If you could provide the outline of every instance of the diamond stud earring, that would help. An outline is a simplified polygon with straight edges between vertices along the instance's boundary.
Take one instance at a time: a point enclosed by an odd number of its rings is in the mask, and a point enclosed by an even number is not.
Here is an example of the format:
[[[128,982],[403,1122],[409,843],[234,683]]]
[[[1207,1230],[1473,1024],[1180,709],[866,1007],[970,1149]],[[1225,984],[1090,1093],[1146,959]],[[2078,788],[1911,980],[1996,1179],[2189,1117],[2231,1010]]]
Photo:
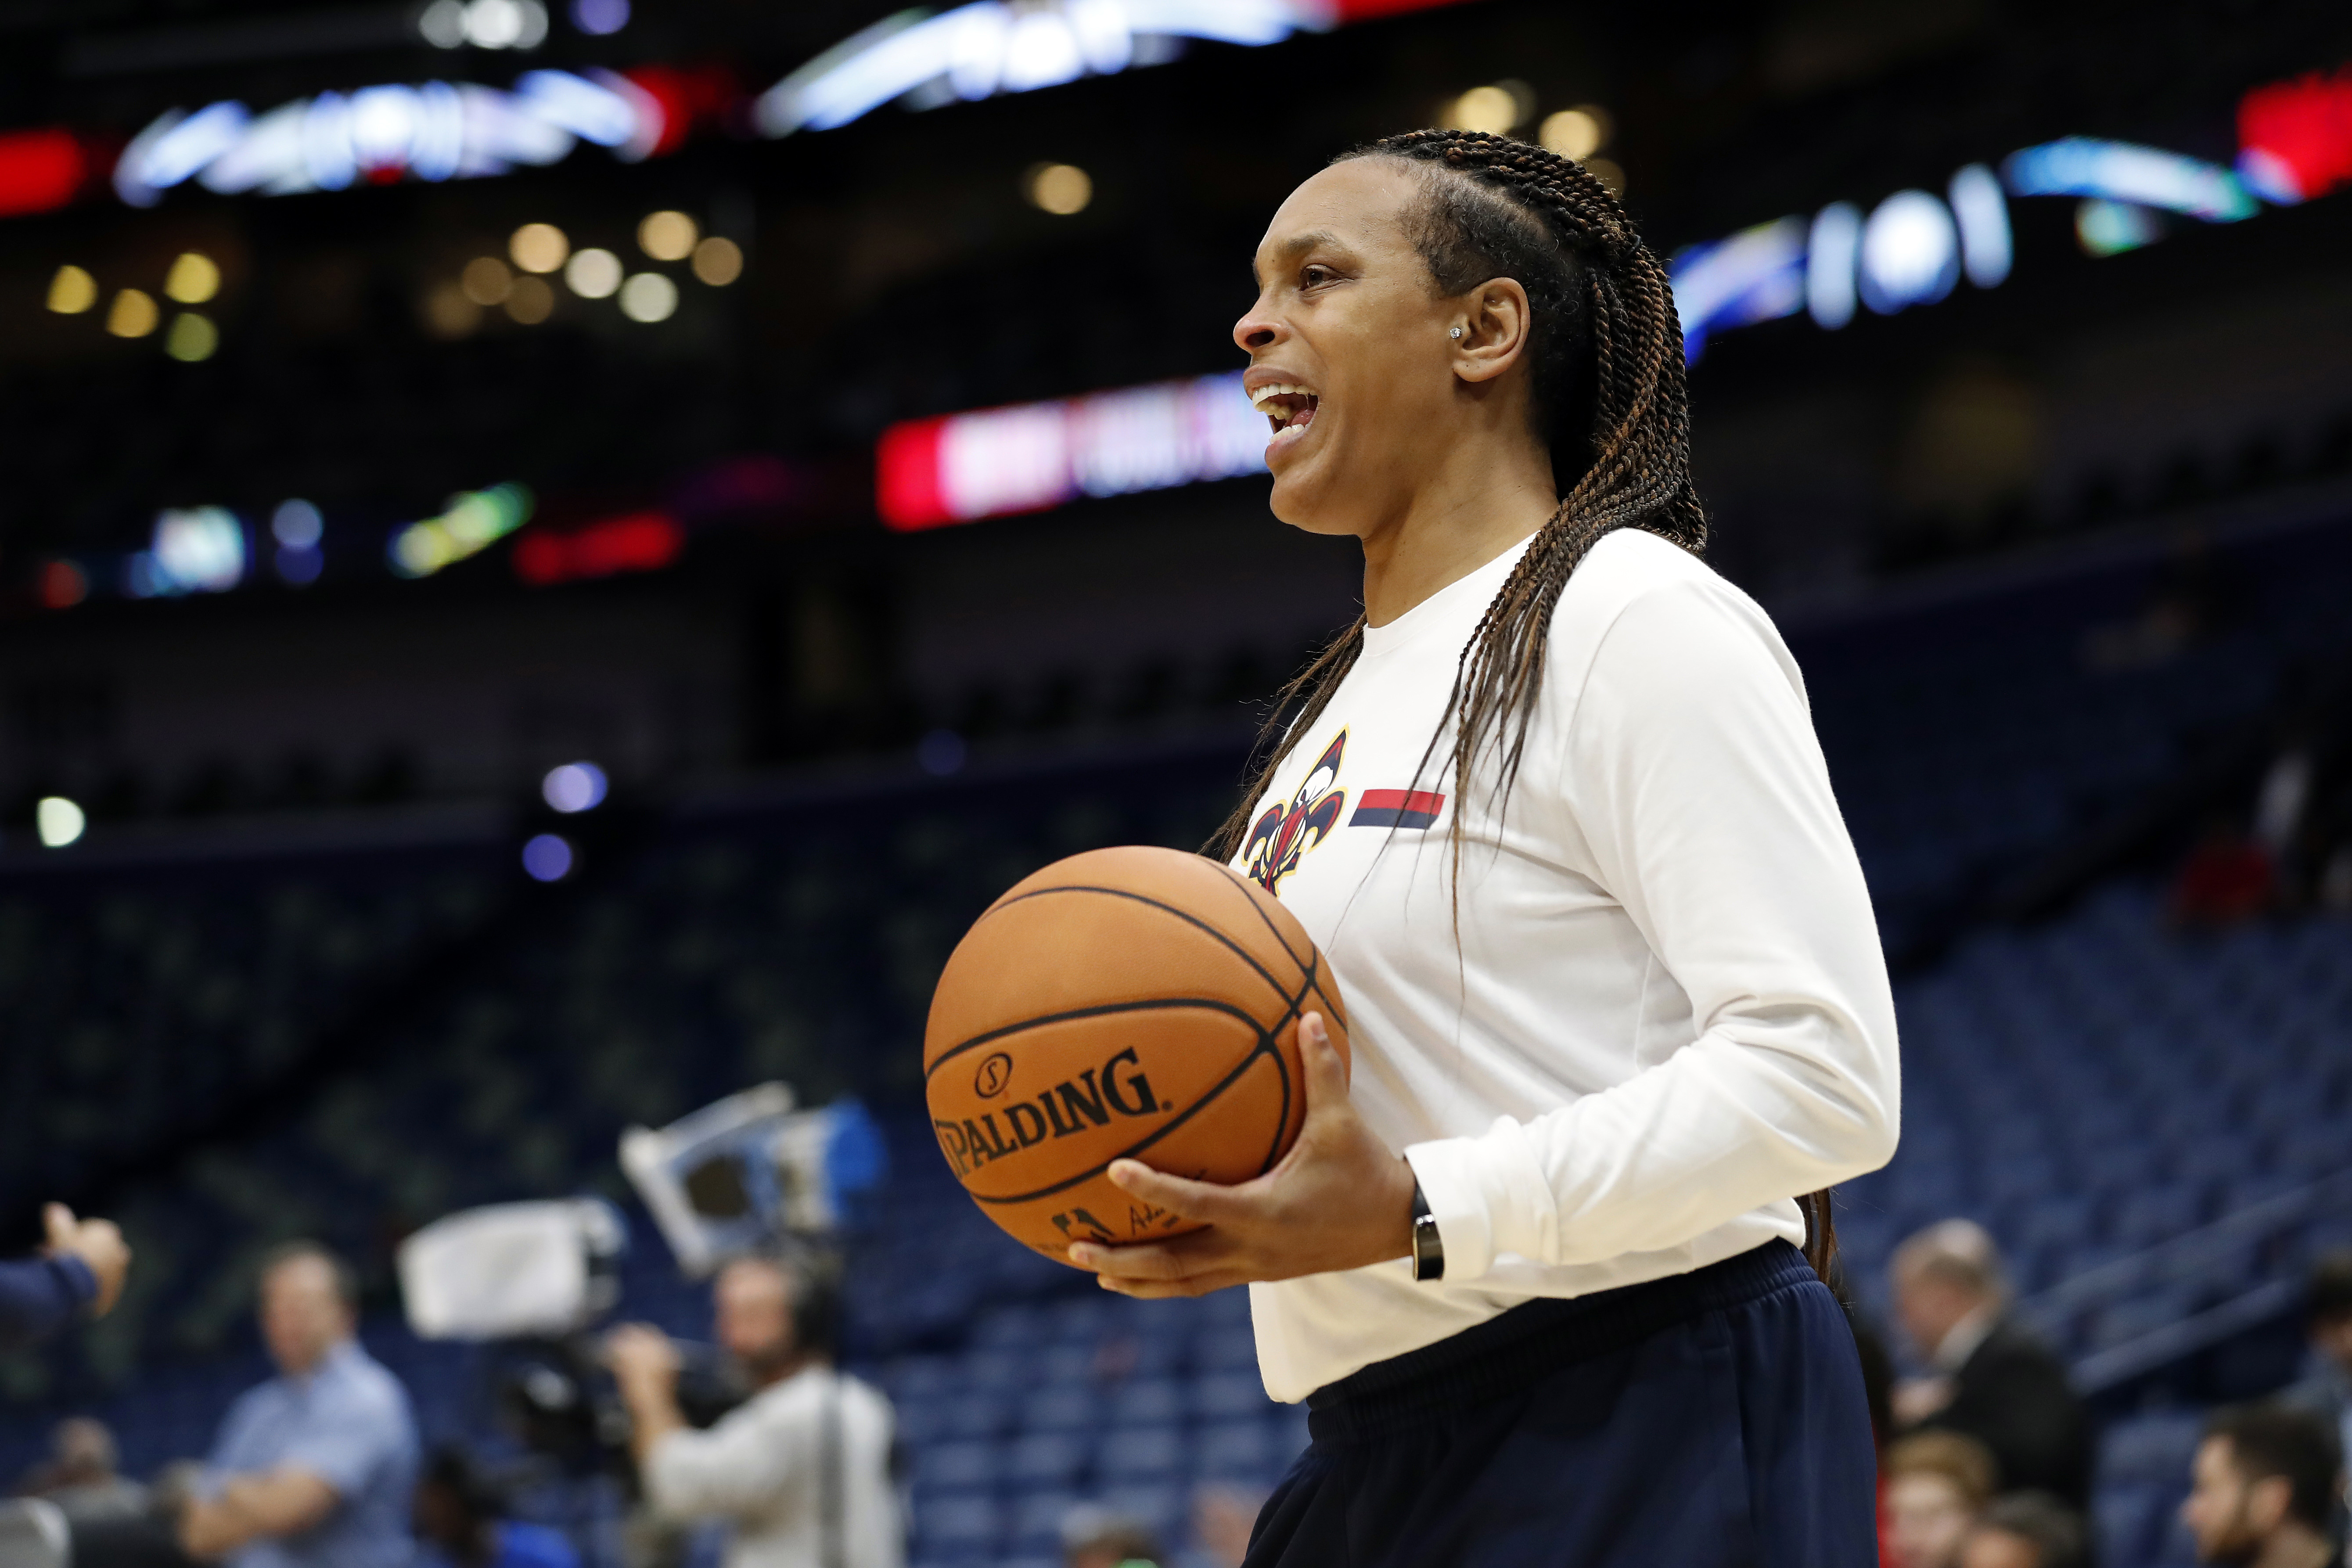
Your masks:
[[[1463,329],[1457,326],[1450,329],[1449,337],[1457,340],[1463,335]]]

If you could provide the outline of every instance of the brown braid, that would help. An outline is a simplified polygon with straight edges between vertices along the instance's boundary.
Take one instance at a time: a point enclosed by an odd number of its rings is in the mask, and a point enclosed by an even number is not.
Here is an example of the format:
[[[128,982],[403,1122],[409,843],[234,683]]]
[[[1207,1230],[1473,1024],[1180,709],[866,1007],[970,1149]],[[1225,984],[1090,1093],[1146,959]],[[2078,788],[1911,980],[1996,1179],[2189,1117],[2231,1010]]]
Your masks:
[[[1340,156],[1396,159],[1425,169],[1423,202],[1408,222],[1438,292],[1452,297],[1499,275],[1515,278],[1529,294],[1533,415],[1565,495],[1498,591],[1462,653],[1445,712],[1421,761],[1425,770],[1450,730],[1456,803],[1468,801],[1474,765],[1490,747],[1499,755],[1493,798],[1499,813],[1516,780],[1539,694],[1552,617],[1569,579],[1599,539],[1620,528],[1641,528],[1703,555],[1708,524],[1691,481],[1683,339],[1667,274],[1616,198],[1583,165],[1535,145],[1483,132],[1426,130],[1388,138]],[[1263,729],[1250,785],[1208,849],[1230,860],[1246,841],[1255,804],[1293,746],[1307,737],[1361,653],[1365,621],[1362,616],[1282,689]],[[1806,1196],[1807,1258],[1826,1279],[1835,1246],[1826,1192]],[[1449,831],[1458,897],[1464,810],[1458,803]]]

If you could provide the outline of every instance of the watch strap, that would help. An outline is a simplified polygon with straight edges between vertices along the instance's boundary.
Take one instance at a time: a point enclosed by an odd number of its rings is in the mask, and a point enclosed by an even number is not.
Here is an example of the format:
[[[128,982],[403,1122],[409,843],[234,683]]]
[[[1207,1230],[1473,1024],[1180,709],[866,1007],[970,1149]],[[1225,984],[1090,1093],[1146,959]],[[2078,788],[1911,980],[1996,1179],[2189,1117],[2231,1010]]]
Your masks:
[[[1444,1258],[1442,1237],[1421,1185],[1416,1178],[1412,1195],[1412,1229],[1413,1279],[1418,1282],[1438,1281],[1444,1279]]]

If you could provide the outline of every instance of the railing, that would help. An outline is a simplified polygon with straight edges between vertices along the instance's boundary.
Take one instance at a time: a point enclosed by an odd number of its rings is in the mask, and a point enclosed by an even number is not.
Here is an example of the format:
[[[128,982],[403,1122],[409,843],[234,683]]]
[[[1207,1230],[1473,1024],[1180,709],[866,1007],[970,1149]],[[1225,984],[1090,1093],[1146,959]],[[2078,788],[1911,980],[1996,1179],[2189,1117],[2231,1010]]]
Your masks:
[[[2084,1314],[2173,1286],[2207,1282],[2241,1268],[2248,1249],[2335,1206],[2352,1207],[2352,1170],[2346,1170],[2260,1202],[2135,1254],[2084,1271],[2017,1303],[2017,1315],[2052,1338],[2063,1342],[2067,1324]],[[2071,1368],[2079,1393],[2095,1394],[2233,1337],[2292,1310],[2302,1291],[2300,1279],[2278,1279],[2255,1285],[2220,1304],[2177,1319],[2080,1358]]]

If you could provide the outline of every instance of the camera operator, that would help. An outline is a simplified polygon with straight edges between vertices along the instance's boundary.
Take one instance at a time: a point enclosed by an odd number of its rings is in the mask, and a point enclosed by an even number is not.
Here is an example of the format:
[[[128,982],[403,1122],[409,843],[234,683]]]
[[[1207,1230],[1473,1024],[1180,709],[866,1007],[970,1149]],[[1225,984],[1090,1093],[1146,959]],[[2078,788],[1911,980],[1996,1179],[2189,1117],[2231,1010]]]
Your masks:
[[[728,1568],[899,1568],[903,1555],[902,1531],[891,1468],[894,1416],[887,1398],[866,1384],[834,1370],[831,1290],[808,1264],[797,1258],[760,1256],[737,1258],[720,1272],[715,1285],[715,1336],[756,1386],[751,1398],[707,1430],[691,1429],[677,1400],[678,1351],[658,1330],[626,1324],[609,1336],[606,1356],[633,1422],[631,1442],[647,1503],[661,1516],[678,1522],[720,1518],[736,1527],[724,1560]]]

